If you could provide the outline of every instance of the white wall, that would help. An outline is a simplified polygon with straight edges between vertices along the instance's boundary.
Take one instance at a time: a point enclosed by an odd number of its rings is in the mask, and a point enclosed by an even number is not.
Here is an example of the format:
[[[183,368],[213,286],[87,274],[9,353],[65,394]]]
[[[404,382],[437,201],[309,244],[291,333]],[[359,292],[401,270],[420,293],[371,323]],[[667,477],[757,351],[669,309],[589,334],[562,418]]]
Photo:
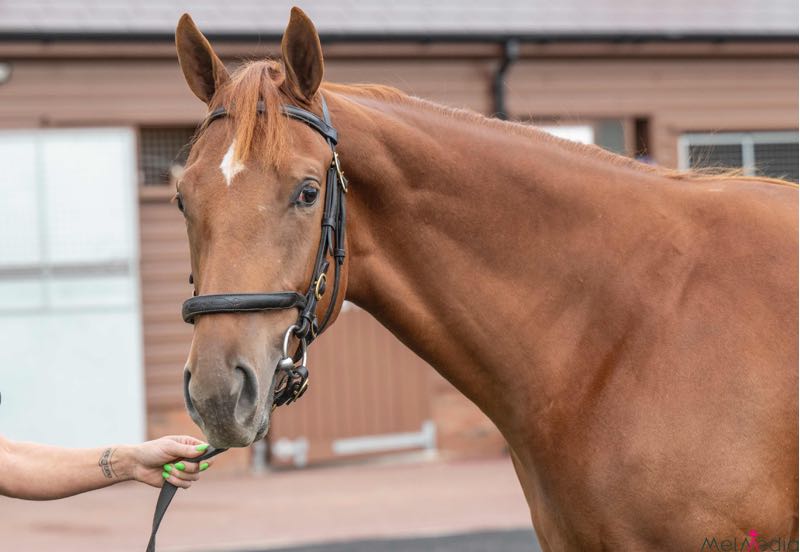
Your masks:
[[[539,126],[538,128],[544,131],[561,138],[585,144],[594,144],[594,131],[593,127],[586,125],[570,125],[554,126]]]
[[[140,302],[139,298],[135,136],[130,129],[103,129],[0,131],[0,255],[0,434],[13,438],[76,446],[99,446],[106,443],[138,441],[145,436],[145,421]]]

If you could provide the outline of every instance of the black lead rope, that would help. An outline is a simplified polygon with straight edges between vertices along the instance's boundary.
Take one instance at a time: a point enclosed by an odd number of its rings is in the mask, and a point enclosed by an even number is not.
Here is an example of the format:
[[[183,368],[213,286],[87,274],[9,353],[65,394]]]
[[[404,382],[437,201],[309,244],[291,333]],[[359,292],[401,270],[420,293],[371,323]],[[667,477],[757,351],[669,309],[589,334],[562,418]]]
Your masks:
[[[155,509],[151,533],[146,552],[156,552],[156,535],[162,520],[170,504],[178,489],[178,487],[165,480],[160,490]],[[209,459],[227,450],[228,449],[216,449],[210,446],[205,453],[199,457],[188,459],[183,459],[182,462],[198,463]]]
[[[332,157],[326,176],[326,192],[322,220],[322,229],[311,281],[304,296],[294,290],[266,293],[237,293],[194,296],[183,303],[182,315],[185,322],[193,324],[196,316],[218,313],[243,313],[296,308],[299,312],[297,322],[288,329],[284,341],[284,357],[277,367],[287,372],[287,383],[273,398],[273,406],[287,405],[301,397],[307,386],[308,371],[305,365],[305,352],[308,345],[326,328],[332,317],[340,290],[341,269],[345,258],[345,197],[347,185],[335,147],[338,139],[336,130],[332,125],[325,98],[321,95],[322,118],[304,109],[289,105],[282,105],[282,113],[286,116],[304,123],[321,134],[331,149]],[[156,535],[162,520],[177,490],[176,486],[164,480],[155,509],[151,534],[146,552],[155,552]],[[326,292],[327,274],[329,266],[328,256],[333,257],[334,273],[332,297],[321,321],[317,320],[316,311],[318,303]],[[298,355],[302,352],[303,363],[297,367],[286,350],[290,330],[301,342]],[[211,447],[201,456],[183,462],[199,463],[225,451]],[[229,115],[225,107],[220,107],[208,114],[205,125]],[[259,100],[256,109],[259,114],[265,113],[265,102]]]

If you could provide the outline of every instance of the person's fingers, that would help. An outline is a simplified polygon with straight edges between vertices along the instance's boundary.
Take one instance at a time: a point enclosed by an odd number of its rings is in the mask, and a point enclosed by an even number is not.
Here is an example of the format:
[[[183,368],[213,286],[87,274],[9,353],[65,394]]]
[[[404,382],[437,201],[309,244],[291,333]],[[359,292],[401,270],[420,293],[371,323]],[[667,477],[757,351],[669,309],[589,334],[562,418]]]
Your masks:
[[[197,474],[208,469],[213,463],[212,459],[207,461],[198,462],[182,461],[166,464],[162,468],[171,474],[173,470],[180,472],[191,474]]]
[[[188,435],[171,435],[163,437],[177,442],[182,444],[195,445],[204,443],[204,441]]]
[[[173,465],[168,464],[164,466],[164,470],[172,476],[185,481],[196,481],[199,477],[199,472],[196,471],[192,472],[188,472],[180,469],[181,462]]]
[[[191,473],[195,474],[199,472],[199,464],[195,462],[179,462],[174,465],[179,469],[186,473]]]
[[[190,487],[193,480],[186,479],[176,476],[177,470],[173,470],[172,472],[162,472],[162,478],[166,481],[180,488],[186,489]]]
[[[202,455],[208,448],[208,444],[200,442],[188,444],[184,443],[180,443],[171,439],[164,440],[163,451],[174,458],[192,458]]]
[[[214,458],[206,460],[199,462],[186,462],[187,471],[190,471],[190,466],[195,469],[192,471],[200,472],[204,471],[210,467],[214,464]]]
[[[198,463],[194,462],[186,461],[182,461],[171,464],[176,470],[185,473],[196,474],[200,471]]]

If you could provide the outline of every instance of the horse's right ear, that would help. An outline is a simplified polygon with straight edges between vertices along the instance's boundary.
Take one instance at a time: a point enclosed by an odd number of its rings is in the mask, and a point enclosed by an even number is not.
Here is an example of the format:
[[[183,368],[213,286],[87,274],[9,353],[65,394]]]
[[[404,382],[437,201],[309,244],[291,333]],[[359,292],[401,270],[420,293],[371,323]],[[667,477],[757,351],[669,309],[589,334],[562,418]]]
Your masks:
[[[207,39],[199,30],[192,19],[188,14],[184,14],[179,20],[176,30],[176,46],[180,65],[190,89],[201,100],[208,104],[220,86],[229,80],[229,75],[224,65],[214,51]]]

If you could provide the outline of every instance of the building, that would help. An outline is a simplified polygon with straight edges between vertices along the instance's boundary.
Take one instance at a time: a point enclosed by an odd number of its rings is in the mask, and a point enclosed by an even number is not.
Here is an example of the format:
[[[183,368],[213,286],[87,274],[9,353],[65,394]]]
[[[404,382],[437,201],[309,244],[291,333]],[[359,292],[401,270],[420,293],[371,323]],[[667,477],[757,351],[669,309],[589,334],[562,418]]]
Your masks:
[[[192,332],[180,319],[180,303],[190,294],[188,253],[182,219],[170,201],[169,172],[205,111],[183,82],[173,46],[173,29],[181,12],[189,10],[227,63],[246,57],[276,55],[291,3],[248,0],[191,3],[151,0],[107,2],[34,0],[0,5],[0,233],[0,389],[3,395],[0,422],[9,436],[75,445],[197,431],[182,407],[182,370]],[[315,0],[302,3],[322,34],[328,81],[384,83],[441,103],[550,127],[552,131],[670,167],[706,164],[744,167],[746,172],[797,179],[798,51],[797,3],[791,0],[708,0],[697,2],[574,2],[539,4],[520,0],[445,2],[385,2],[338,3]],[[363,312],[352,307],[313,348],[311,390],[297,405],[277,415],[269,446],[226,454],[228,464],[296,464],[391,451],[432,449],[449,456],[495,455],[504,452],[504,441],[481,413]]]

